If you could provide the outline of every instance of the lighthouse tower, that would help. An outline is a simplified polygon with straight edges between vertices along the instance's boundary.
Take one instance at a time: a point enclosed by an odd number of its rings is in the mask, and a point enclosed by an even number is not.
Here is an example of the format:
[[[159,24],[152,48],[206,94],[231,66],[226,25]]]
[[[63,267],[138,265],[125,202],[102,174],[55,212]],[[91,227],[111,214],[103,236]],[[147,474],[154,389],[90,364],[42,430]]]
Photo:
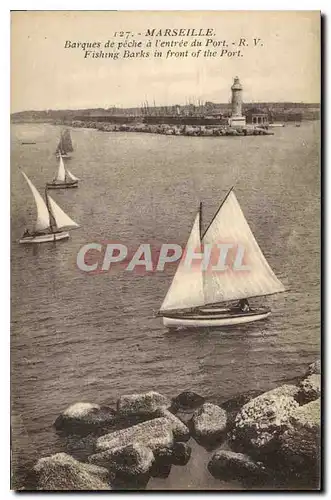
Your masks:
[[[246,118],[242,114],[242,92],[243,88],[238,77],[235,77],[234,80],[232,87],[231,85],[232,97],[231,101],[232,107],[232,113],[229,119],[229,125],[232,127],[244,127],[246,124]]]

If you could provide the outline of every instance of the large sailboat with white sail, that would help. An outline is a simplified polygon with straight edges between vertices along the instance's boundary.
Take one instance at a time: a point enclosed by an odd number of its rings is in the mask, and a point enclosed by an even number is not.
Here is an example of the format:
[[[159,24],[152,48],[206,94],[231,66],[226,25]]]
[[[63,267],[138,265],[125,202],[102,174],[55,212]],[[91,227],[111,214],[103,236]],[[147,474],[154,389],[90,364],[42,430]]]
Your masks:
[[[46,185],[48,189],[60,189],[73,188],[77,188],[79,179],[75,176],[66,168],[65,168],[62,156],[61,154],[59,157],[59,164],[56,176],[55,177],[52,182],[47,183]]]
[[[37,210],[37,219],[33,231],[26,230],[20,240],[21,244],[30,243],[36,243],[51,242],[64,239],[69,238],[69,230],[75,229],[80,226],[64,212],[48,193],[46,187],[45,197],[45,201],[26,174],[22,170],[22,173],[30,188],[36,204]]]
[[[201,224],[202,204],[195,219],[184,253],[170,287],[163,302],[159,313],[163,318],[164,325],[168,327],[207,327],[235,325],[257,321],[267,318],[271,313],[270,309],[263,307],[251,307],[247,300],[254,297],[261,297],[286,291],[284,286],[276,276],[266,260],[247,222],[232,187],[205,232],[201,236]],[[207,250],[218,248],[221,243],[226,243],[227,248],[238,245],[245,250],[245,266],[232,267],[227,265],[221,270],[216,266],[204,266],[202,262],[189,266],[185,256],[199,253],[204,257]]]

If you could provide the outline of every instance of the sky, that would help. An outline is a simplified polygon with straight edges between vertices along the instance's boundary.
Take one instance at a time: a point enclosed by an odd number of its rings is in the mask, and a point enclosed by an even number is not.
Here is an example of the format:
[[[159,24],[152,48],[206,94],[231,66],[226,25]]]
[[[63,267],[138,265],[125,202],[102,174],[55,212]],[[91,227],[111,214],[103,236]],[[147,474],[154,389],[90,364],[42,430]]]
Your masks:
[[[320,16],[318,11],[206,11],[128,12],[100,11],[30,11],[11,13],[11,112],[26,110],[92,108],[118,106],[127,107],[140,106],[144,100],[159,106],[201,101],[229,102],[231,85],[234,77],[239,76],[243,86],[243,102],[287,101],[304,102],[320,102]],[[108,59],[84,58],[82,49],[64,49],[66,41],[77,42],[91,42],[124,41],[113,34],[122,30],[143,34],[132,39],[145,40],[144,31],[154,29],[213,29],[213,40],[237,44],[241,37],[246,38],[248,46],[241,50],[242,57],[188,58],[172,59],[160,58]],[[191,43],[195,37],[156,37],[163,41],[177,40],[183,38]],[[260,39],[258,46],[254,47],[253,38]],[[205,44],[207,36],[200,39]],[[114,50],[102,48],[104,52]]]

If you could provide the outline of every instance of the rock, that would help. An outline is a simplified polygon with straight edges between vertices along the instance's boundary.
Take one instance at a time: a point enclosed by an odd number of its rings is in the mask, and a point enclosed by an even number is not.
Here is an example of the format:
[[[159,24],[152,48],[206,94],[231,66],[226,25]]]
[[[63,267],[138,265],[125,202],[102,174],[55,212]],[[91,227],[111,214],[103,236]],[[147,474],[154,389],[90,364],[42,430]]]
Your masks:
[[[171,426],[174,438],[177,441],[188,441],[190,438],[190,431],[188,427],[178,418],[169,411],[167,410],[161,410],[157,412],[157,416],[164,417],[168,419]]]
[[[205,401],[205,398],[193,392],[189,391],[185,391],[180,394],[175,398],[172,401],[172,407],[174,411],[191,409],[195,409],[203,405]]]
[[[270,396],[286,396],[295,398],[299,392],[299,388],[296,386],[292,384],[285,384],[281,386],[271,390],[266,393],[262,393],[264,394],[268,394]]]
[[[107,406],[101,406],[94,404],[83,402],[77,403],[70,406],[58,417],[54,423],[54,425],[57,430],[64,431],[68,433],[88,433],[96,430],[99,432],[115,423],[116,419],[116,414],[115,410]]]
[[[265,475],[266,470],[265,466],[260,462],[255,461],[247,455],[227,450],[219,449],[212,456],[208,464],[208,470],[216,478],[224,480],[253,478],[254,477],[261,479],[261,476]]]
[[[224,436],[227,424],[227,414],[225,410],[216,405],[209,403],[204,403],[202,407],[195,411],[192,420],[193,436],[201,440],[212,441],[218,440]]]
[[[296,468],[302,468],[303,471],[308,471],[319,463],[320,449],[320,399],[319,399],[302,406],[295,411],[291,417],[289,426],[280,437],[281,446],[280,451],[284,458],[285,462],[290,464]]]
[[[162,395],[153,391],[148,392],[140,394],[125,395],[121,396],[117,403],[117,408],[118,412],[121,417],[126,416],[134,415],[149,416],[154,416],[155,412],[159,410],[166,409],[170,407],[171,403],[169,399]]]
[[[111,448],[103,452],[90,456],[88,460],[91,463],[98,466],[104,467],[118,476],[136,476],[148,473],[154,461],[154,456],[152,450],[138,443],[134,443],[126,446],[122,446],[115,448]]]
[[[235,396],[226,401],[221,403],[219,406],[221,406],[227,413],[228,414],[233,412],[237,413],[243,405],[244,405],[254,398],[262,394],[264,392],[260,390],[252,390]]]
[[[243,407],[236,416],[231,438],[242,447],[248,446],[250,452],[263,452],[267,453],[275,450],[280,443],[276,440],[279,436],[287,427],[293,414],[299,406],[292,396],[295,391],[295,386],[291,386],[285,385],[265,393],[253,399]]]
[[[152,477],[167,478],[170,473],[173,461],[173,447],[167,447],[156,450],[154,454],[155,460],[152,467],[150,472]]]
[[[111,487],[107,483],[109,475],[107,470],[96,466],[79,462],[65,453],[59,453],[52,456],[43,458],[39,460],[34,468],[37,478],[38,490],[56,491],[63,490],[86,490],[90,491],[107,490],[111,490]]]
[[[310,364],[306,373],[307,376],[314,374],[316,374],[320,375],[321,373],[321,362],[322,361],[318,360],[311,364]]]
[[[103,451],[112,448],[123,446],[130,444],[137,443],[150,448],[153,452],[161,448],[168,447],[172,447],[174,442],[172,427],[168,419],[164,417],[161,417],[138,424],[134,426],[107,434],[98,438],[96,444],[97,451]]]
[[[172,464],[175,465],[185,466],[189,461],[191,456],[192,450],[190,446],[186,443],[179,442],[181,443],[175,443],[173,448],[172,457]]]
[[[315,400],[319,398],[321,393],[321,375],[317,374],[312,374],[299,383],[299,391],[295,399],[301,404],[305,404]]]
[[[230,430],[234,423],[235,418],[240,409],[251,400],[256,397],[262,394],[264,392],[260,390],[253,390],[237,395],[226,401],[219,404],[220,407],[224,409],[227,413],[227,425]]]

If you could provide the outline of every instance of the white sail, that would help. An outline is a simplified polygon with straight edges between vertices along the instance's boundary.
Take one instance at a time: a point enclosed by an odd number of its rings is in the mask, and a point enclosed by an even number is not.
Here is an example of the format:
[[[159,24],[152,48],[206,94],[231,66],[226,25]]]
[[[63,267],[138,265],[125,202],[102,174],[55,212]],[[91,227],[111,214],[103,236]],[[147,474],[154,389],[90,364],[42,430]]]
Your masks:
[[[193,265],[187,266],[183,257],[180,262],[173,280],[161,307],[161,311],[167,311],[175,309],[182,309],[200,306],[205,304],[203,290],[203,283],[201,267],[201,262],[197,261],[197,265]],[[200,229],[200,211],[197,215],[183,255],[184,258],[186,254],[190,250],[196,253],[201,252]]]
[[[65,174],[66,174],[64,165],[63,160],[61,155],[60,155],[58,171],[57,175],[55,179],[57,181],[64,182],[65,180]]]
[[[57,204],[51,197],[47,194],[50,207],[56,223],[56,225],[58,229],[67,228],[76,228],[80,226],[68,216]]]
[[[67,169],[66,170],[67,175],[72,181],[76,181],[81,180],[75,176]]]
[[[35,224],[35,231],[42,231],[50,227],[50,221],[49,212],[47,206],[42,197],[38,191],[30,180],[22,170],[22,173],[28,184],[31,190],[34,197],[37,208],[37,220]]]
[[[203,237],[202,244],[211,244],[214,248],[218,244],[233,244],[235,254],[239,244],[244,251],[243,264],[250,268],[246,270],[234,270],[234,266],[230,265],[226,271],[214,271],[210,269],[203,273],[204,296],[207,304],[235,300],[257,296],[262,296],[284,291],[284,287],[273,272],[265,258],[247,222],[233,191],[231,190]]]

